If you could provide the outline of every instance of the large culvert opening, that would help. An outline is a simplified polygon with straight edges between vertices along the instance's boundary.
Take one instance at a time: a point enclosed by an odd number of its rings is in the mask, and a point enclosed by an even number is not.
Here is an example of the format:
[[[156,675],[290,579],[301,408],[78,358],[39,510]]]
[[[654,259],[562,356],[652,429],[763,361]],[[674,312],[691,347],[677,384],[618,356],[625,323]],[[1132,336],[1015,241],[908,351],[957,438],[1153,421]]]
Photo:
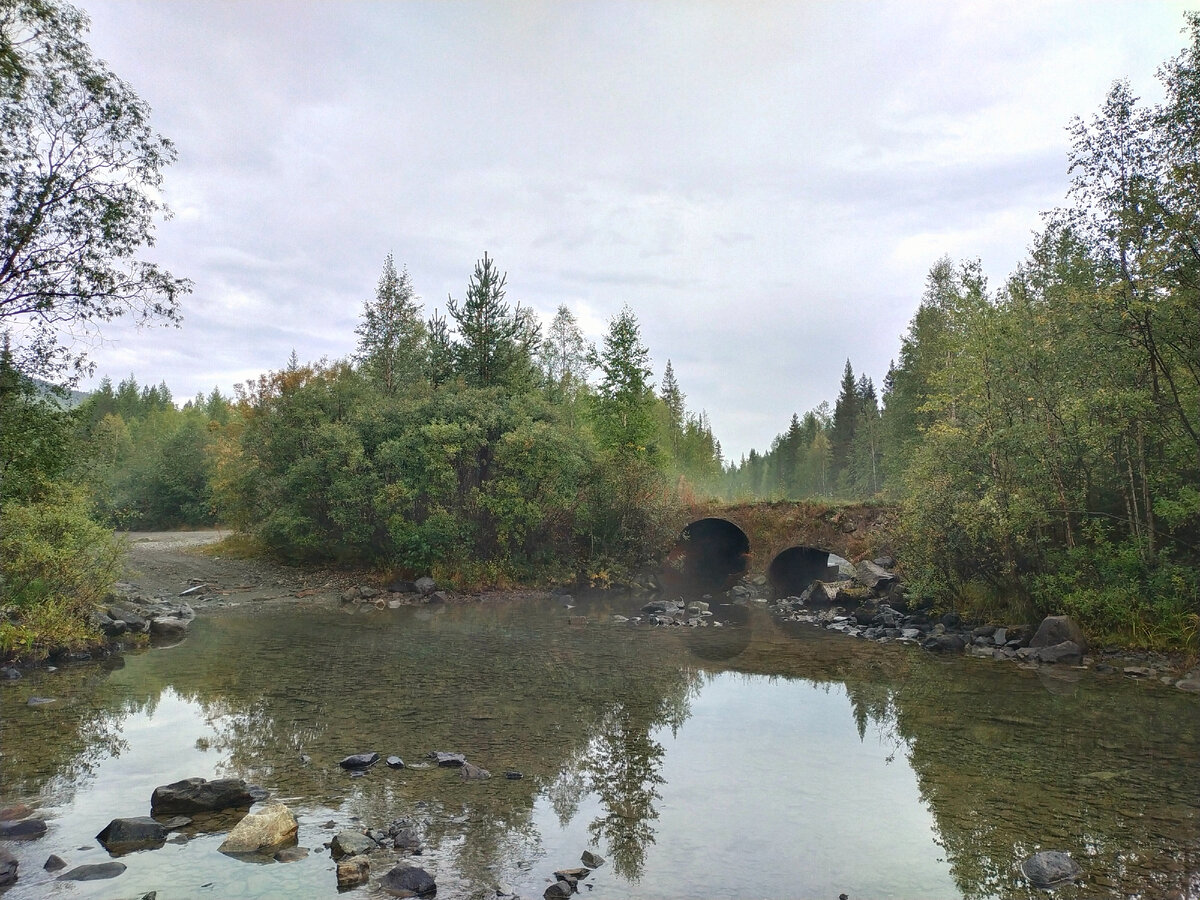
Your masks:
[[[840,559],[826,550],[812,547],[794,546],[781,551],[771,562],[767,571],[767,577],[776,597],[798,596],[816,580],[832,580],[838,577]]]
[[[738,526],[727,520],[718,518],[705,518],[692,523],[685,528],[668,556],[663,575],[665,584],[668,588],[679,591],[696,590],[706,592],[722,591],[747,572],[750,546],[748,537]]]

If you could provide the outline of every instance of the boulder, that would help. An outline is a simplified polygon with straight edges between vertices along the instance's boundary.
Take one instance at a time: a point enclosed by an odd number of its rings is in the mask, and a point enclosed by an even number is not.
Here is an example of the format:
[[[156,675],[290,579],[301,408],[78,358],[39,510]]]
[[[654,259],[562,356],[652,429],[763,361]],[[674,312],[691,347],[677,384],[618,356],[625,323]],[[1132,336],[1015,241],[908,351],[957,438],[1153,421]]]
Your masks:
[[[400,829],[393,834],[393,849],[402,850],[417,853],[422,850],[422,843],[416,832],[411,827],[405,827]]]
[[[106,862],[108,863],[83,865],[73,868],[57,877],[57,881],[89,881],[109,879],[117,877],[123,873],[127,868],[124,864],[117,862]]]
[[[51,854],[46,860],[43,866],[44,870],[51,872],[60,871],[66,867],[67,863],[62,858],[55,854]]]
[[[933,653],[962,653],[965,647],[965,641],[960,635],[949,633],[931,635],[922,645],[923,648]]]
[[[405,765],[403,761],[400,757],[392,755],[386,758],[386,764],[389,768],[396,769],[404,769]]]
[[[157,849],[165,843],[169,829],[151,817],[119,818],[112,820],[95,838],[112,854],[117,855],[143,849]]]
[[[1085,654],[1087,651],[1087,643],[1082,631],[1077,623],[1070,616],[1047,616],[1041,623],[1030,641],[1029,646],[1037,648],[1050,647],[1069,641],[1075,643]]]
[[[460,753],[437,751],[433,751],[427,757],[439,766],[444,767],[460,767],[464,765],[466,761],[465,756]]]
[[[290,847],[275,853],[273,858],[278,862],[283,863],[295,862],[306,858],[309,854],[309,849],[300,847]]]
[[[394,593],[417,593],[418,590],[414,582],[407,580],[398,578],[390,582],[387,586],[388,591]]]
[[[46,833],[47,827],[44,820],[37,818],[28,818],[23,820],[8,822],[0,822],[0,840],[19,841],[34,840],[41,837]]]
[[[571,897],[574,889],[570,883],[564,880],[559,880],[549,886],[544,892],[543,897],[547,900],[566,900]]]
[[[854,579],[867,588],[874,589],[895,580],[896,576],[882,567],[868,560],[862,560],[855,567]]]
[[[1081,867],[1067,854],[1060,851],[1042,851],[1022,862],[1021,869],[1026,878],[1036,887],[1044,889],[1053,888],[1072,881],[1081,874]]]
[[[331,855],[335,860],[367,853],[377,848],[377,843],[361,832],[350,829],[345,829],[337,833],[330,844]]]
[[[351,755],[342,759],[339,764],[344,769],[365,769],[374,765],[379,759],[379,754],[376,752],[365,752]]]
[[[604,865],[605,859],[597,853],[590,850],[584,850],[581,856],[581,863],[591,869],[595,869]]]
[[[150,634],[161,637],[178,637],[186,633],[190,625],[190,620],[176,616],[162,616],[152,620],[150,624]]]
[[[217,779],[209,782],[202,778],[190,778],[155,788],[151,800],[151,814],[155,816],[216,811],[231,808],[249,807],[256,801],[243,779]]]
[[[1080,646],[1072,641],[1064,641],[1054,645],[1034,648],[1036,657],[1041,663],[1052,664],[1078,665],[1082,662],[1083,652]]]
[[[274,803],[262,808],[259,812],[246,815],[234,828],[217,850],[223,853],[236,855],[272,851],[294,842],[298,832],[298,823],[293,813],[284,804]]]
[[[336,870],[337,884],[339,891],[348,889],[365,883],[369,880],[370,866],[368,858],[364,856],[352,856],[338,862]]]
[[[419,593],[423,595],[429,595],[433,593],[437,590],[437,585],[433,578],[427,576],[423,576],[415,580],[414,585]]]
[[[390,895],[398,897],[418,897],[431,896],[436,893],[436,885],[433,878],[422,868],[400,864],[384,874],[380,880],[380,887]]]
[[[460,775],[463,780],[484,780],[491,778],[491,773],[487,770],[468,762],[464,762],[460,769]]]
[[[18,878],[18,870],[19,864],[17,859],[8,851],[0,847],[0,887],[10,885],[16,882]]]

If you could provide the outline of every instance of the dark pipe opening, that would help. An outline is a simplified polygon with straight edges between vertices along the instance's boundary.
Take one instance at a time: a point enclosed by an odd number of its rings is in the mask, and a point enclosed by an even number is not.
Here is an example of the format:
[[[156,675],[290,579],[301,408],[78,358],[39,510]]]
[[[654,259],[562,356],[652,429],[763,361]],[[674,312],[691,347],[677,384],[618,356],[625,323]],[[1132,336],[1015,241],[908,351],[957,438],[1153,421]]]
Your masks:
[[[836,579],[838,572],[837,562],[831,555],[829,551],[811,547],[793,546],[782,551],[771,562],[767,571],[767,577],[776,597],[799,596],[814,580],[829,580]]]
[[[724,590],[747,571],[750,548],[749,539],[741,529],[731,522],[718,518],[705,518],[692,523],[685,528],[668,556],[663,575],[664,585],[669,589],[677,591],[695,590],[705,592]]]

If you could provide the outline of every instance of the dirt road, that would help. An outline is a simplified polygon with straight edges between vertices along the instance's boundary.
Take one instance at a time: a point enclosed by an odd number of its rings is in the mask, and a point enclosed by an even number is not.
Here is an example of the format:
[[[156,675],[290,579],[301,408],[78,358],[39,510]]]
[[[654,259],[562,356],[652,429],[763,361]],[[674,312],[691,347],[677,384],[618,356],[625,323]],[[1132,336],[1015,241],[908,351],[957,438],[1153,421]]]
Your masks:
[[[303,598],[335,600],[353,580],[327,572],[313,572],[266,560],[227,557],[204,549],[226,536],[228,532],[211,530],[188,532],[131,532],[126,535],[130,550],[124,579],[134,586],[137,593],[153,597],[175,598],[190,590],[185,599],[194,607],[221,606],[247,602]]]

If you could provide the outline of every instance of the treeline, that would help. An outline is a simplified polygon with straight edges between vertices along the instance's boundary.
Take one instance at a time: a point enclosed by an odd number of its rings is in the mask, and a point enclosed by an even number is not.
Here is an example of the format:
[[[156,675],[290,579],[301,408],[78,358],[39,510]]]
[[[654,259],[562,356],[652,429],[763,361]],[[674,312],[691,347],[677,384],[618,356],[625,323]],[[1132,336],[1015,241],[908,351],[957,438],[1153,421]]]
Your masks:
[[[1200,619],[1200,111],[1200,15],[1188,15],[1189,46],[1159,70],[1166,99],[1156,106],[1141,106],[1125,83],[1117,83],[1093,120],[1073,122],[1068,205],[1049,214],[1026,259],[1001,287],[989,287],[978,262],[938,261],[929,274],[924,295],[884,384],[880,415],[868,380],[855,381],[848,362],[834,414],[825,405],[792,423],[767,453],[750,455],[730,472],[730,492],[772,496],[888,497],[901,501],[905,564],[919,593],[978,614],[1056,612],[1076,614],[1093,633],[1143,643],[1195,645]]]
[[[354,353],[345,360],[289,363],[224,397],[216,390],[177,407],[166,385],[140,387],[132,376],[114,388],[108,379],[68,417],[76,450],[72,475],[91,490],[100,519],[118,528],[156,528],[227,523],[255,536],[268,550],[290,559],[376,565],[474,583],[623,571],[641,561],[668,537],[665,524],[678,503],[717,488],[723,475],[719,445],[704,413],[691,413],[669,360],[657,392],[637,319],[627,307],[613,319],[600,349],[591,346],[565,305],[544,328],[529,308],[508,303],[506,278],[488,255],[478,262],[463,296],[426,318],[409,276],[387,256],[374,298],[364,304]]]

